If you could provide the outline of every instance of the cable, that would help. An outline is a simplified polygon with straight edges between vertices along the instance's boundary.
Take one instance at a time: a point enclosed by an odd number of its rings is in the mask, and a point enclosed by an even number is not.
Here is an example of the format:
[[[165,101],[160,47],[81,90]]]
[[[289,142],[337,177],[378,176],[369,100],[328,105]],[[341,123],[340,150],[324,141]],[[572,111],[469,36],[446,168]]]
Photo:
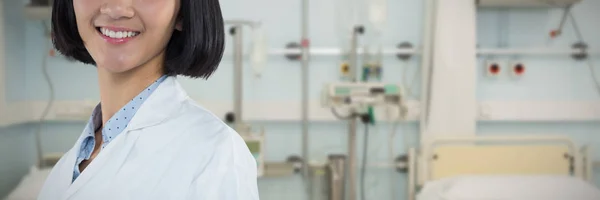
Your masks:
[[[46,117],[47,117],[48,113],[54,102],[54,87],[50,78],[47,67],[48,60],[48,56],[47,52],[49,48],[48,41],[45,42],[44,54],[42,62],[42,70],[44,77],[45,81],[47,82],[50,93],[49,96],[49,100],[40,118],[35,137],[38,156],[38,165],[41,169],[43,162],[43,154],[41,140],[41,130]],[[49,30],[45,22],[41,22],[45,31],[45,36],[49,36],[51,34],[47,31]]]
[[[395,160],[394,155],[395,151],[395,147],[394,140],[395,142],[395,137],[397,134],[398,127],[400,123],[406,117],[407,111],[402,105],[398,105],[398,117],[394,120],[392,122],[389,135],[388,147],[389,161],[393,165],[395,165]],[[397,183],[393,177],[394,176],[390,176],[390,179],[392,188],[396,188],[396,183]],[[403,148],[408,148],[408,141],[407,137],[403,137],[401,139],[403,140],[405,147]],[[391,195],[392,199],[395,199],[396,194],[392,189],[392,193]],[[395,172],[395,167],[392,167],[391,172]],[[402,133],[407,133],[408,131],[403,130]],[[389,114],[388,112],[388,116],[389,118]]]
[[[576,21],[574,16],[573,16],[572,12],[570,12],[568,13],[573,27],[577,37],[577,39],[583,42],[584,40],[578,25]]]
[[[600,82],[597,77],[596,74],[595,69],[595,65],[594,67],[593,62],[592,60],[588,58],[587,61],[587,63],[590,69],[592,78],[596,86],[596,88],[600,94]]]
[[[347,116],[341,116],[333,106],[331,109],[331,110],[335,117],[336,117],[341,120],[349,120],[353,118],[354,117],[356,116],[353,114],[351,114]]]
[[[364,124],[365,128],[363,144],[363,152],[362,165],[360,174],[361,178],[360,188],[361,192],[361,200],[365,200],[365,177],[367,164],[367,160],[368,144],[369,127],[368,123],[366,123]]]
[[[412,81],[408,81],[408,76],[407,78],[408,73],[409,69],[408,71],[409,65],[406,63],[408,62],[401,62],[404,63],[403,82],[404,85],[406,85],[406,90],[407,96],[413,97],[417,98],[412,91],[412,89],[417,79],[416,77],[418,74],[419,70],[415,70]]]
[[[596,76],[595,67],[593,64],[593,62],[590,58],[586,58],[587,64],[590,69],[591,75],[592,78],[595,84],[597,92],[600,94],[600,82]],[[572,12],[569,12],[569,16],[572,23],[571,22],[572,25],[578,40],[581,42],[585,43],[585,41],[577,23],[577,22]],[[587,49],[582,49],[585,51],[587,51]],[[586,53],[588,52],[583,52]]]

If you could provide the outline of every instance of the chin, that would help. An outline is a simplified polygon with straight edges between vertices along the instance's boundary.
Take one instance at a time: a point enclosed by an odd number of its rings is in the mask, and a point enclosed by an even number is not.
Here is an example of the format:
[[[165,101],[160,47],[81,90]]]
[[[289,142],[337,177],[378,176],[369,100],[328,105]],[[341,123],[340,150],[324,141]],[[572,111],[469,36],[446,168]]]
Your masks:
[[[96,65],[102,68],[111,73],[124,73],[130,71],[136,67],[136,65],[124,63],[109,62],[111,63],[100,64]]]

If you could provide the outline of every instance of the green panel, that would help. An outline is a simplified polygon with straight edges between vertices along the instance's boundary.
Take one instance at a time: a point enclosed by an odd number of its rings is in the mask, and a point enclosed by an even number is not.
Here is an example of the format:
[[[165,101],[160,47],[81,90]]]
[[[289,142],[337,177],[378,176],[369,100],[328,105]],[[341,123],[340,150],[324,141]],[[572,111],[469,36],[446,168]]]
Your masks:
[[[346,87],[336,87],[335,90],[335,95],[349,95],[351,93],[351,89]]]
[[[261,148],[260,147],[260,142],[256,141],[246,141],[246,143],[249,149],[252,153],[259,153]]]
[[[390,85],[392,84],[388,85],[386,85],[384,86],[385,92],[385,94],[399,94],[399,90],[398,86],[394,85]]]

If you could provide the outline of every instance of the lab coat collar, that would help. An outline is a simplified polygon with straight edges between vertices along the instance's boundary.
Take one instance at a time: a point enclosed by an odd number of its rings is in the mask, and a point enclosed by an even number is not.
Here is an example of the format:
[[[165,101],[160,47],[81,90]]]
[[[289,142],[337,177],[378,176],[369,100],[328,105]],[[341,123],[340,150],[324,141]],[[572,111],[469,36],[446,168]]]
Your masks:
[[[132,119],[127,130],[133,130],[140,129],[155,125],[167,120],[170,116],[174,115],[182,105],[182,102],[188,98],[187,94],[178,82],[174,76],[169,76],[162,82],[150,97],[142,104],[140,108]]]

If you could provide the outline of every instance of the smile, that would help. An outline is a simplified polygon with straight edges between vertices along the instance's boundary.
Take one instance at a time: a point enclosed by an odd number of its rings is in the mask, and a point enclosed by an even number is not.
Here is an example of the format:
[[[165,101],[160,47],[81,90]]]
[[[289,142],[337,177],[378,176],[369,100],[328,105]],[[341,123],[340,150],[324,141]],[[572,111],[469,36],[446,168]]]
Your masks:
[[[113,44],[121,44],[127,42],[140,34],[140,32],[131,30],[112,28],[101,27],[97,27],[96,29],[105,40],[106,41]]]

